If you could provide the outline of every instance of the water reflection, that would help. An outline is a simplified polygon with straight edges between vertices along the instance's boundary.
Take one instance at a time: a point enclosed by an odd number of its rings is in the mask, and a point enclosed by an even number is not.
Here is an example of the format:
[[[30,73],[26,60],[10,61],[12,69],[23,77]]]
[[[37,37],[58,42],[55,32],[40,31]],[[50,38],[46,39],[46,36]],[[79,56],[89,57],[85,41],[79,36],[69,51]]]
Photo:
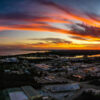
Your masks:
[[[69,56],[64,57],[66,56],[62,57],[60,58],[68,58],[66,59],[70,58],[68,59],[75,58],[80,58],[89,57],[87,58],[92,57],[100,57],[100,54],[97,54],[93,55],[80,55],[72,56],[71,57]]]
[[[88,57],[100,57],[100,54],[96,54],[94,55],[88,55]]]
[[[47,51],[30,51],[18,50],[19,51],[15,50],[10,50],[12,51],[0,51],[0,56],[15,55],[22,54],[35,53],[40,53],[49,52]]]

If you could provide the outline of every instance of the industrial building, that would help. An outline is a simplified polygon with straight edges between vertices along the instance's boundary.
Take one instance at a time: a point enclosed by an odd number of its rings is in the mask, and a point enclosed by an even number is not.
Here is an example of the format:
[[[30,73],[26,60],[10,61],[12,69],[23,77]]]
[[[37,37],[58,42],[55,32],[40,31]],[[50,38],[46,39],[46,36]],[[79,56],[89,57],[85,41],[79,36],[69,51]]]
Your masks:
[[[36,91],[33,87],[29,86],[23,86],[19,88],[12,88],[6,89],[2,91],[3,96],[5,99],[6,100],[42,100],[42,95]]]

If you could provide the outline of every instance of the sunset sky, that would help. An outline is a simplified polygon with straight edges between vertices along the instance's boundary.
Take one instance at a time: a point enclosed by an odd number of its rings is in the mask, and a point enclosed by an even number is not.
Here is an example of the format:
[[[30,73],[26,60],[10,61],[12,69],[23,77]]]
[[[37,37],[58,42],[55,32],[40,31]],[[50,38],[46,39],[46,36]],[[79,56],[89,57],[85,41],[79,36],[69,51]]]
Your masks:
[[[0,49],[1,51],[8,50],[50,50],[60,50],[58,49],[66,50],[70,50],[68,49],[75,50],[100,50],[100,0],[0,0]]]

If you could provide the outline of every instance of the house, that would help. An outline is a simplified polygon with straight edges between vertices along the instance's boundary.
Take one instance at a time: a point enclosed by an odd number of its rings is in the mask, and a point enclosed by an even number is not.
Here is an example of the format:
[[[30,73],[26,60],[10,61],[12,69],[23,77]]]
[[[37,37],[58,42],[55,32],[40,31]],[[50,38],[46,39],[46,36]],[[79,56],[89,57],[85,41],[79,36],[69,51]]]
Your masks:
[[[64,84],[58,85],[54,85],[47,87],[49,86],[45,87],[45,89],[50,91],[54,93],[59,92],[65,92],[79,90],[80,89],[80,85],[76,83],[72,83],[74,84]]]
[[[3,92],[5,100],[42,100],[42,95],[36,91],[33,87],[29,86],[23,86],[19,88],[11,88],[3,90]]]
[[[9,63],[11,62],[16,63],[20,61],[15,57],[10,57],[12,58],[6,58],[4,61],[4,62],[8,62]]]

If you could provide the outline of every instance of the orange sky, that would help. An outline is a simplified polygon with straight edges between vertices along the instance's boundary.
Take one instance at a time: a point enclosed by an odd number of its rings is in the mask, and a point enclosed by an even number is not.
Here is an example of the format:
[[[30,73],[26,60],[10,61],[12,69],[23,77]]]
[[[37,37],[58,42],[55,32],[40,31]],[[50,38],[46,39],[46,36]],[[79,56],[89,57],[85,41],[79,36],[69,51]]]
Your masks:
[[[18,16],[13,15],[9,15],[8,17],[5,15],[2,16],[4,17],[0,17],[0,22],[4,23],[2,24],[0,24],[0,49],[8,49],[6,50],[13,49],[28,49],[26,50],[33,49],[69,49],[78,50],[82,49],[88,50],[92,49],[93,50],[100,50],[100,20],[99,16],[95,15],[96,14],[89,13],[79,10],[72,8],[73,9],[63,7],[54,3],[48,2],[41,2],[43,3],[40,2],[42,6],[39,5],[40,9],[38,10],[40,11],[39,14],[35,13],[30,12],[32,16],[26,15],[28,16],[23,15],[22,17],[22,14]],[[45,8],[43,12],[41,9],[41,7],[48,7],[46,8],[49,10],[45,11]],[[54,12],[53,10],[54,8]],[[6,26],[5,24],[6,22]]]

